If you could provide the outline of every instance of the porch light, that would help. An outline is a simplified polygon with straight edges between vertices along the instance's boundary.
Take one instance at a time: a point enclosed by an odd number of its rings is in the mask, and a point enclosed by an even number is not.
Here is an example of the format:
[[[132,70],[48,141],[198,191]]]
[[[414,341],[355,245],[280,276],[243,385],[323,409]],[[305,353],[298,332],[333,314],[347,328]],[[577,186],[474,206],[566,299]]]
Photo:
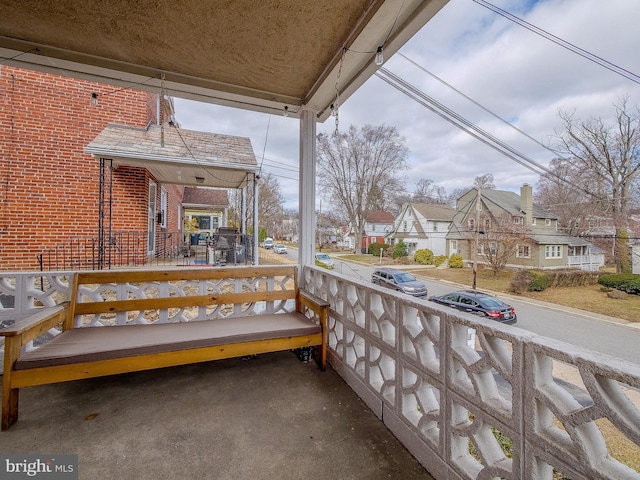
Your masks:
[[[377,49],[375,57],[375,64],[379,66],[383,64],[384,63],[383,46],[379,46]]]
[[[284,117],[288,117],[289,115],[288,106],[284,106],[284,111],[283,115]]]
[[[205,178],[203,177],[195,177],[197,183],[202,184],[204,183]]]
[[[96,106],[98,105],[98,94],[94,92],[92,94],[91,92],[90,105],[95,107]]]

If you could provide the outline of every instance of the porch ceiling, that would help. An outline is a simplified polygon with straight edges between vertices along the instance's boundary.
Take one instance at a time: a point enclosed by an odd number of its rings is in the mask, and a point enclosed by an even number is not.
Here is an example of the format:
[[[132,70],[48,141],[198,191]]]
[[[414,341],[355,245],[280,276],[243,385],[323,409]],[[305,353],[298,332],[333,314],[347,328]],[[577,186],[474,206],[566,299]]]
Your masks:
[[[0,0],[0,61],[6,64],[124,86],[136,84],[136,88],[159,92],[164,75],[165,94],[257,111],[283,113],[285,105],[292,116],[297,116],[304,105],[312,108],[321,122],[328,117],[338,87],[341,103],[375,72],[374,53],[383,44],[386,58],[396,51],[446,4],[448,0],[322,0],[311,2],[296,0],[244,0],[203,2],[199,0],[111,0]]]

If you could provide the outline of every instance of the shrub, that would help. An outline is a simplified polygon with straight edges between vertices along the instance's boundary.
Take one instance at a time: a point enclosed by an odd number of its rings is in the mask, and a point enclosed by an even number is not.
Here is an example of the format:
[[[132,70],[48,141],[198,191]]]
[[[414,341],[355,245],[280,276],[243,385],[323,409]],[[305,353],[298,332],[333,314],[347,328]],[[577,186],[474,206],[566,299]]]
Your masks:
[[[401,256],[403,257],[399,257],[394,261],[397,263],[403,265],[409,265],[414,263],[412,259],[410,257],[406,256]]]
[[[531,274],[531,279],[530,284],[528,289],[531,291],[544,291],[549,285],[549,279],[548,275],[544,272],[532,270],[528,272]]]
[[[462,268],[463,266],[463,260],[461,255],[457,254],[453,254],[449,259],[449,267],[452,268]]]
[[[398,241],[393,248],[392,257],[394,259],[396,259],[400,257],[406,257],[408,254],[408,250],[406,245],[402,239],[399,239]]]
[[[414,262],[424,265],[433,265],[434,261],[434,257],[433,252],[429,249],[420,249],[415,252],[414,257]]]
[[[600,277],[598,282],[605,287],[623,291],[630,294],[640,295],[640,274],[608,274]]]
[[[374,256],[380,256],[380,251],[383,250],[383,255],[387,254],[386,253],[386,251],[390,246],[391,245],[384,243],[376,242],[371,244],[370,244],[368,248],[368,253]]]
[[[448,257],[444,255],[439,255],[434,258],[434,265],[437,267],[444,263],[447,259]]]
[[[528,270],[524,269],[519,269],[515,274],[512,279],[508,288],[510,292],[518,294],[522,294],[529,290],[532,278],[531,274]]]

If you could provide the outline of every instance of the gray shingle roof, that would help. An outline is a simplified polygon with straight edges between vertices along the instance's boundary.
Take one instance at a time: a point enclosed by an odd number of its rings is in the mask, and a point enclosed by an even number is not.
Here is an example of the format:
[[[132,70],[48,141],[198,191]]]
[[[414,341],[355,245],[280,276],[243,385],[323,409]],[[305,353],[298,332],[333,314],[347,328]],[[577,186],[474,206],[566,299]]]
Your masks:
[[[448,205],[440,204],[412,203],[411,205],[414,209],[428,220],[451,221],[456,213],[455,209]]]
[[[107,153],[118,156],[167,160],[192,160],[202,164],[214,166],[233,165],[242,165],[248,167],[256,167],[257,163],[249,138],[180,129],[170,126],[164,126],[164,147],[161,141],[162,134],[161,127],[152,124],[146,128],[110,124],[84,149],[90,153]]]

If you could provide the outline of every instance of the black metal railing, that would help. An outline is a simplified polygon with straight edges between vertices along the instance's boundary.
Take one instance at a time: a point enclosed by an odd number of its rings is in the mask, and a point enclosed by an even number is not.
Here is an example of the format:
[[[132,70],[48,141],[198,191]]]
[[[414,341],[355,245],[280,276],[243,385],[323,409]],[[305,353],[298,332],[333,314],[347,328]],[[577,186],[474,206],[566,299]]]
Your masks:
[[[215,234],[185,234],[181,232],[161,232],[156,235],[155,249],[150,253],[148,247],[148,232],[116,232],[111,234],[106,241],[100,243],[97,237],[74,237],[52,248],[38,254],[38,260],[41,271],[75,270],[91,270],[150,265],[202,265],[251,264],[253,257],[252,237],[225,230]]]

